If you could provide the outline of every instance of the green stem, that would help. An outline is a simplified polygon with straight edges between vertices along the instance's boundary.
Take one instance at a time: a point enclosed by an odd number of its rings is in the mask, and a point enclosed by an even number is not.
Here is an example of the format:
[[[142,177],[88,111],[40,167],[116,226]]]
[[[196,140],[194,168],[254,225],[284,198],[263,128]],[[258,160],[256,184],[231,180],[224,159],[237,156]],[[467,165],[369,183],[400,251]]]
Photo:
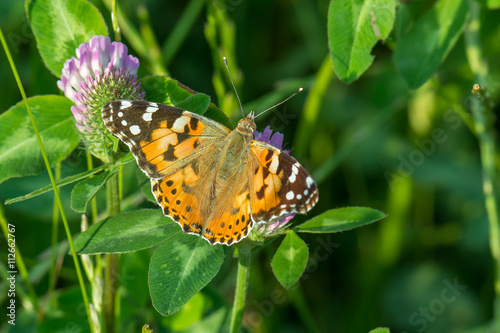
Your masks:
[[[48,303],[50,299],[52,293],[55,288],[57,278],[56,274],[57,270],[57,263],[58,251],[57,247],[58,241],[59,214],[58,206],[55,198],[53,204],[52,220],[51,253],[51,261],[52,263],[49,275],[49,284],[47,293],[46,298],[46,303]],[[55,180],[59,181],[61,177],[61,163],[57,163],[55,170]],[[44,309],[42,309],[40,315],[43,318]]]
[[[500,332],[500,221],[498,196],[499,192],[496,165],[496,140],[494,126],[494,115],[490,101],[484,88],[477,84],[473,87],[473,94],[476,98],[472,99],[471,109],[475,127],[479,143],[482,167],[483,171],[483,190],[485,198],[485,204],[488,217],[489,225],[490,248],[494,262],[495,271],[494,284],[495,297],[494,302],[494,331]],[[488,71],[486,63],[483,59],[483,55],[480,36],[481,20],[481,5],[475,1],[469,0],[470,19],[464,34],[465,40],[466,52],[469,64],[477,82],[482,85],[486,84],[486,78]]]
[[[248,248],[239,247],[238,250],[238,263],[236,283],[236,287],[232,312],[230,326],[230,333],[239,333],[241,330],[244,312],[246,296],[248,286],[249,274],[249,268],[251,260],[251,250]]]
[[[120,27],[119,27],[117,15],[118,15],[117,10],[117,2],[116,0],[112,0],[112,8],[111,12],[112,16],[112,25],[115,37],[115,41],[121,41],[121,34]]]
[[[477,1],[469,0],[469,8],[470,18],[464,33],[465,45],[465,49],[469,65],[476,79],[480,85],[485,85],[488,72],[488,68],[487,64],[483,59],[483,55],[480,32],[481,26],[481,6]]]
[[[0,28],[0,40],[4,49],[12,70],[14,76],[26,107],[33,129],[35,133],[46,168],[53,188],[55,197],[61,216],[70,247],[82,295],[89,324],[90,330],[93,333],[94,331],[89,305],[88,296],[86,291],[80,266],[67,220],[60,197],[59,193],[43,143],[39,132],[32,112],[28,102],[26,94],[23,87],[16,68],[4,37],[2,30]]]
[[[92,297],[92,301],[99,323],[101,328],[103,315],[102,302],[103,297],[102,293],[103,289],[102,282],[103,271],[102,258],[101,254],[97,254],[93,257],[95,259],[92,272],[92,276],[90,278],[88,272],[87,273],[88,278],[91,279]],[[94,224],[98,222],[98,211],[96,198],[94,197],[91,201],[91,215],[92,217],[91,224]],[[93,157],[89,150],[86,152],[87,164],[87,168],[89,171],[94,169],[93,162]],[[87,258],[92,266],[92,261],[90,257]],[[82,257],[82,261],[85,260],[83,255]],[[96,277],[100,277],[97,280]]]
[[[106,254],[105,259],[104,286],[103,291],[103,304],[106,326],[106,333],[115,333],[115,320],[116,298],[118,286],[117,274],[118,268],[118,254]],[[116,174],[110,177],[106,185],[107,187],[107,210],[108,216],[118,215],[120,211],[120,205],[119,184],[117,175]]]
[[[494,315],[496,331],[500,333],[500,230],[499,225],[500,221],[499,212],[499,204],[497,196],[499,192],[496,172],[495,157],[495,138],[492,119],[493,113],[490,107],[482,100],[482,96],[478,96],[478,99],[474,99],[472,105],[472,113],[475,121],[476,131],[478,135],[483,175],[483,190],[485,198],[485,204],[489,222],[490,246],[495,268],[495,275],[494,286],[495,294]]]
[[[94,224],[98,222],[98,215],[97,202],[95,196],[91,201],[91,215],[92,217],[91,224]],[[88,150],[86,155],[87,159],[87,168],[89,171],[94,169],[92,155]]]

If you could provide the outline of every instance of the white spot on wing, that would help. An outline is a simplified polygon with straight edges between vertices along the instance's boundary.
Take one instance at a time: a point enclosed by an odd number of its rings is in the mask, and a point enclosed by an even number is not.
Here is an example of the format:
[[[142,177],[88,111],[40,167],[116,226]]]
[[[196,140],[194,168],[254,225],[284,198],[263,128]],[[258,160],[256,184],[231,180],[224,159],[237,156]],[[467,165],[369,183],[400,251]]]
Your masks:
[[[314,183],[314,180],[309,176],[306,178],[306,182],[309,189]]]
[[[293,174],[297,175],[298,173],[298,169],[297,164],[295,164],[292,166],[292,170]]]
[[[122,117],[123,116],[123,112],[121,111],[118,112],[118,117]]]
[[[175,120],[175,121],[172,127],[173,132],[182,133],[184,130],[185,125],[190,121],[190,118],[186,116],[182,116]]]
[[[130,132],[134,135],[136,135],[140,133],[141,131],[139,126],[137,125],[133,125],[131,126],[130,127]]]
[[[293,191],[289,191],[286,195],[286,199],[288,200],[292,200],[294,197],[294,193]]]
[[[148,121],[148,122],[152,120],[152,113],[149,113],[147,112],[142,115],[143,120]]]
[[[132,104],[128,101],[121,101],[121,108],[127,108],[131,106]]]
[[[128,124],[126,120],[122,120],[121,123],[123,126],[127,126],[127,124]]]
[[[153,106],[148,106],[145,111],[151,113],[153,113],[157,111],[158,109],[157,107]]]
[[[291,173],[289,177],[289,181],[292,183],[294,183],[296,180],[296,175],[295,173]]]
[[[296,198],[299,200],[303,199],[302,198],[302,195],[301,194],[297,194]]]
[[[304,195],[306,195],[307,196],[309,192],[307,189],[305,190],[304,191]]]

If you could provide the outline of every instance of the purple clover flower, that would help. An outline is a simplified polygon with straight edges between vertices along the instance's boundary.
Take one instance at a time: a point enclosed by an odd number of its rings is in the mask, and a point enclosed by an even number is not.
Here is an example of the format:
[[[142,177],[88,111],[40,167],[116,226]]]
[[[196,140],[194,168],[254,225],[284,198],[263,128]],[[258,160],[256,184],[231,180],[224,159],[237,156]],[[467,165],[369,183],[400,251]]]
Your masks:
[[[260,236],[268,236],[279,233],[296,214],[290,214],[276,219],[268,223],[263,223],[256,226],[253,230]],[[254,130],[254,139],[268,143],[277,148],[282,150],[282,146],[284,137],[282,133],[277,132],[273,132],[269,126],[267,126],[262,133]],[[291,152],[288,150],[283,150],[283,151],[288,154]]]
[[[110,37],[98,36],[94,36],[90,41],[82,44],[76,49],[76,57],[67,60],[62,71],[61,79],[57,83],[59,89],[63,91],[66,97],[72,100],[75,104],[71,109],[76,121],[77,128],[81,131],[90,131],[88,124],[88,102],[95,86],[99,84],[103,75],[108,76],[130,76],[133,84],[135,84],[137,79],[136,75],[139,65],[138,59],[128,54],[127,48],[123,43],[117,42],[111,42]]]
[[[80,45],[76,50],[76,56],[66,61],[63,68],[61,78],[57,83],[59,89],[63,91],[66,97],[72,100],[75,105],[71,107],[76,125],[87,148],[96,156],[104,161],[111,161],[113,141],[101,118],[101,110],[104,105],[114,100],[121,99],[137,100],[143,98],[144,94],[140,89],[140,85],[137,81],[137,72],[139,65],[138,59],[128,54],[127,47],[121,42],[111,42],[110,37],[100,36],[94,36],[87,42]]]

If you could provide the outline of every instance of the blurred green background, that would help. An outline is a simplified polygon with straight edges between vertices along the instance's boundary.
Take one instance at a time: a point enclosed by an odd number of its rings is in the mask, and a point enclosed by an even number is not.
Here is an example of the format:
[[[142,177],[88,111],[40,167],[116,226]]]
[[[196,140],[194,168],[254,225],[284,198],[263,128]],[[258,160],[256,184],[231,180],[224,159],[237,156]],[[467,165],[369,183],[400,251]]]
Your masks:
[[[214,67],[224,55],[228,58],[246,112],[264,110],[303,86],[305,91],[282,106],[258,119],[258,127],[262,130],[268,125],[284,133],[287,146],[316,179],[320,189],[320,200],[309,217],[332,208],[348,206],[367,206],[387,212],[388,218],[371,225],[341,234],[304,236],[313,259],[296,287],[286,290],[275,280],[269,263],[280,242],[275,242],[256,254],[253,260],[244,326],[248,332],[365,332],[379,326],[391,327],[391,332],[462,332],[483,326],[492,318],[494,270],[488,243],[488,225],[482,189],[478,142],[456,111],[469,109],[473,77],[466,58],[462,35],[435,75],[418,90],[410,91],[398,74],[392,59],[394,34],[374,48],[375,61],[364,75],[348,86],[336,78],[328,55],[327,24],[328,1],[295,0],[291,1],[235,0],[210,2],[212,13],[199,1],[190,1],[193,24],[180,30],[181,42],[177,49],[171,33],[188,6],[186,1],[120,1],[126,17],[150,45],[156,40],[160,49],[170,42],[162,54],[164,67],[169,75],[195,90],[209,95],[235,122],[240,114],[232,91],[227,89],[224,101],[214,88]],[[152,308],[147,285],[147,273],[150,251],[121,255],[122,310],[121,332],[138,332],[145,322],[158,332],[210,329],[232,302],[236,264],[229,256],[216,279],[176,315],[164,319]],[[16,241],[25,259],[38,295],[42,301],[48,285],[53,197],[48,194],[35,199],[5,207],[8,222],[16,224]],[[43,65],[25,15],[23,2],[0,0],[0,22],[28,95],[59,94],[55,79]],[[85,321],[85,315],[77,307],[79,295],[73,263],[62,247],[57,294],[48,299],[45,321],[38,331],[51,332],[54,327],[76,327]],[[481,40],[489,67],[489,91],[494,102],[498,101],[500,61],[500,12],[481,10]],[[28,193],[49,183],[47,174],[8,180],[0,185],[0,201]],[[0,54],[0,110],[5,111],[21,99],[3,50]],[[211,47],[204,33],[214,9],[224,15],[220,27],[226,48]],[[142,207],[155,207],[137,195],[137,166],[128,164],[125,191],[132,205],[139,202]],[[403,29],[432,5],[434,0],[402,2],[409,16],[406,20],[396,20],[396,29]],[[62,164],[62,177],[85,171],[85,152],[76,149]],[[18,312],[18,324],[14,328],[3,323],[1,332],[31,332],[35,320],[28,310]],[[124,30],[123,40],[140,60],[139,77],[159,73],[158,65],[137,53]],[[62,192],[73,233],[79,233],[80,217],[69,208],[69,187]],[[316,112],[310,129],[304,128],[305,107]],[[102,12],[110,28],[110,14],[106,3],[92,1]],[[0,304],[7,305],[6,282],[0,281]],[[1,238],[0,255],[4,262],[7,247]],[[62,225],[59,238],[65,247]],[[297,216],[296,221],[305,221],[307,217]]]

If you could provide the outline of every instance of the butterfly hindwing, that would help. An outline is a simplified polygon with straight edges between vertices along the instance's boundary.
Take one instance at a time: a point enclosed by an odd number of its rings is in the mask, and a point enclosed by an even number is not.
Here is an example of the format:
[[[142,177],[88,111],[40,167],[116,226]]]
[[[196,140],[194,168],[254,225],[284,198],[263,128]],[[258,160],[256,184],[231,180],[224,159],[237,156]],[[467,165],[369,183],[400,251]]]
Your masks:
[[[157,200],[158,204],[162,207],[164,215],[168,216],[182,226],[184,233],[201,234],[203,225],[203,218],[201,214],[201,205],[199,193],[193,191],[200,178],[199,170],[191,163],[182,168],[175,171],[175,172],[160,179],[151,179],[152,191]]]
[[[214,209],[210,214],[206,222],[206,228],[204,236],[211,244],[220,243],[229,245],[239,241],[247,236],[254,224],[251,216],[251,212],[249,179],[247,176],[247,165],[243,161],[230,177],[223,187],[217,189],[217,194],[214,199]]]
[[[250,209],[248,181],[241,182],[246,169],[237,170],[232,177],[232,181],[224,183],[226,186],[218,190],[222,195],[212,185],[217,182],[215,172],[219,158],[215,155],[209,155],[187,164],[182,168],[160,179],[151,179],[152,190],[165,215],[170,217],[182,226],[184,233],[201,235],[212,244],[222,243],[229,245],[244,238],[252,228],[253,223],[250,216]],[[219,150],[215,147],[214,154]]]

